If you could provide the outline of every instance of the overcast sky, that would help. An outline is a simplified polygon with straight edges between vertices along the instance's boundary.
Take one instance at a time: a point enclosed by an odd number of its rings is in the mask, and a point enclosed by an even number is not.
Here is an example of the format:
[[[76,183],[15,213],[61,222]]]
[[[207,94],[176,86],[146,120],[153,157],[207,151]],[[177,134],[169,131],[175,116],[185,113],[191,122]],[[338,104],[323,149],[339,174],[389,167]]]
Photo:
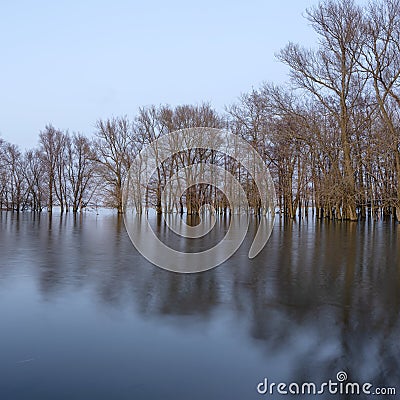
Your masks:
[[[235,101],[240,94],[260,85],[264,81],[282,82],[286,79],[287,69],[276,60],[274,55],[290,40],[309,46],[316,43],[316,37],[301,13],[308,7],[318,2],[311,0],[285,0],[277,1],[259,0],[145,1],[114,0],[24,1],[0,0],[0,137],[26,148],[36,146],[38,134],[48,122],[59,128],[92,135],[96,119],[125,114],[133,118],[139,106],[166,103],[173,105],[208,101],[221,112],[224,106]]]

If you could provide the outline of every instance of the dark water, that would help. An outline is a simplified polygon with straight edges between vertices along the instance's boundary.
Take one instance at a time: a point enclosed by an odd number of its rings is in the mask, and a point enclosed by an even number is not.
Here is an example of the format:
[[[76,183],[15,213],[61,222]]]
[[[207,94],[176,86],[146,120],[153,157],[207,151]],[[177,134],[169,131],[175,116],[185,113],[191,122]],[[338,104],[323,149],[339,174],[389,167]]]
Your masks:
[[[0,219],[0,400],[39,399],[218,399],[304,398],[300,396],[258,395],[256,385],[266,377],[273,382],[323,382],[336,379],[337,371],[345,371],[353,382],[370,382],[376,387],[397,387],[397,396],[374,396],[383,399],[398,398],[400,391],[400,226],[389,223],[283,223],[278,220],[266,248],[253,261],[247,258],[249,241],[226,263],[214,270],[194,275],[181,275],[161,270],[145,261],[134,249],[125,231],[122,220],[115,216],[84,215],[79,218],[41,215],[1,213]],[[305,398],[364,399],[372,396],[339,396],[325,395]]]

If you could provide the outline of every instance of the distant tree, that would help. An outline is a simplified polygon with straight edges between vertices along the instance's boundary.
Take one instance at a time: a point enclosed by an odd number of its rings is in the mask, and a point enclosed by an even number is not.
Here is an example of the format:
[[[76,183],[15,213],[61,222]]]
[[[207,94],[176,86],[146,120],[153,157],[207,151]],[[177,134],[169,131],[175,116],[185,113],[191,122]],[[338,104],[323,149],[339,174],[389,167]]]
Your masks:
[[[95,193],[97,187],[96,176],[96,163],[94,159],[95,157],[91,141],[81,134],[74,133],[72,137],[68,135],[66,139],[66,166],[68,182],[68,198],[72,204],[72,209],[74,213],[86,207]]]
[[[26,206],[33,211],[42,211],[44,206],[46,189],[44,178],[46,171],[42,153],[37,148],[26,152],[24,156],[24,175],[27,186],[27,191]]]
[[[123,184],[130,166],[130,164],[136,150],[135,149],[132,134],[132,128],[131,123],[127,117],[118,117],[105,120],[98,120],[96,124],[96,138],[94,142],[94,149],[95,153],[94,158],[98,165],[98,171],[105,184],[104,189],[104,198],[106,206],[115,207],[121,214],[123,211]]]
[[[6,165],[5,150],[5,144],[4,140],[0,138],[0,210],[4,210],[3,209],[6,205],[7,181]]]
[[[4,148],[4,160],[6,167],[5,176],[7,181],[6,184],[7,187],[6,192],[7,194],[6,199],[7,209],[19,212],[21,209],[23,202],[25,188],[24,183],[22,157],[21,153],[17,146],[13,144],[7,143]]]
[[[47,185],[47,207],[49,212],[51,213],[54,205],[54,193],[58,200],[62,212],[64,211],[65,201],[65,183],[64,179],[65,155],[65,141],[66,141],[64,133],[58,130],[51,125],[47,125],[43,131],[39,135],[39,148],[44,162]]]
[[[145,146],[164,135],[182,129],[198,127],[204,127],[221,128],[227,126],[225,121],[207,102],[197,106],[193,105],[184,105],[173,108],[167,105],[158,107],[154,106],[139,109],[139,113],[134,122],[135,139],[138,144],[138,148]],[[176,207],[182,214],[185,207],[188,214],[197,214],[202,203],[210,200],[212,188],[208,185],[196,185],[188,188],[179,201],[179,205],[171,203],[172,199],[165,199],[166,210],[162,210],[162,193],[167,181],[178,169],[201,162],[205,163],[210,161],[213,152],[198,148],[194,148],[176,153],[168,160],[158,163],[156,174],[152,179],[151,184],[146,186],[146,206],[153,205],[158,213],[169,212]]]

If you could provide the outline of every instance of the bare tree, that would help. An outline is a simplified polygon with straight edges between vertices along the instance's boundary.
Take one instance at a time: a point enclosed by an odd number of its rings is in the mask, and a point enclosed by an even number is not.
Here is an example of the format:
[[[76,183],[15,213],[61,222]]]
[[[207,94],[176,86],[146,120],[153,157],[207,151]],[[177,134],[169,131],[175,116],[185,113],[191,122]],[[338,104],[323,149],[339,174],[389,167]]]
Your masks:
[[[6,191],[7,195],[5,199],[7,205],[7,209],[19,212],[22,207],[25,189],[23,173],[22,155],[17,146],[9,143],[5,145],[4,161],[6,165],[6,177],[7,181],[6,183],[7,187]]]
[[[343,206],[345,217],[351,220],[357,220],[356,207],[356,190],[352,157],[352,142],[353,128],[351,118],[351,111],[360,100],[366,80],[364,75],[359,73],[358,64],[362,49],[363,24],[361,8],[355,5],[352,0],[326,0],[306,11],[307,18],[319,36],[320,48],[315,51],[302,48],[298,45],[290,43],[279,53],[278,58],[291,68],[290,76],[294,85],[315,97],[335,118],[340,131],[341,147],[343,158],[343,172],[344,198]]]
[[[67,161],[66,166],[69,186],[68,189],[69,195],[68,197],[72,204],[72,209],[74,213],[86,207],[95,193],[97,186],[97,182],[95,181],[96,167],[94,154],[90,140],[81,134],[77,133],[67,137],[66,143],[67,153]]]
[[[45,186],[44,177],[46,172],[42,153],[37,149],[33,150],[28,150],[24,156],[24,175],[27,185],[27,192],[26,205],[33,211],[42,211],[45,199]]]
[[[373,89],[382,120],[387,131],[385,147],[389,146],[394,158],[394,180],[392,184],[396,187],[394,201],[389,205],[395,205],[397,220],[400,220],[400,133],[399,129],[400,121],[400,90],[399,86],[400,68],[400,0],[384,0],[369,4],[368,13],[365,19],[365,32],[363,54],[360,64],[371,78]]]
[[[129,169],[131,160],[136,150],[133,143],[131,122],[125,117],[118,117],[105,120],[98,120],[96,126],[96,139],[94,143],[95,154],[94,158],[98,165],[100,175],[106,184],[104,200],[106,205],[117,208],[119,214],[123,212],[123,200],[122,191],[124,180]]]
[[[39,137],[39,144],[45,167],[47,184],[48,196],[47,207],[49,212],[51,213],[54,205],[54,195],[55,193],[62,211],[64,211],[64,194],[65,190],[64,183],[64,165],[65,157],[64,159],[65,145],[65,137],[63,133],[55,128],[51,125],[47,125],[44,131],[40,132]]]

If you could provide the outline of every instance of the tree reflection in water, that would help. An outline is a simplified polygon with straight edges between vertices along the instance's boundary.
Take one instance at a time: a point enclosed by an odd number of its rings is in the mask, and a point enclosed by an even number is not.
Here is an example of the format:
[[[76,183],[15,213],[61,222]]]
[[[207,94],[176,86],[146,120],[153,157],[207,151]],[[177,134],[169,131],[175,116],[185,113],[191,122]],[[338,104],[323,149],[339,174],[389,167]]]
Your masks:
[[[127,310],[142,320],[152,320],[156,326],[166,325],[179,330],[183,325],[188,336],[190,329],[209,332],[210,326],[218,326],[226,336],[238,336],[243,345],[254,347],[265,361],[265,367],[253,380],[266,376],[277,382],[325,381],[334,378],[339,370],[345,370],[352,381],[371,382],[376,386],[400,386],[398,371],[400,367],[399,323],[400,299],[400,226],[384,222],[337,223],[308,221],[296,222],[277,221],[269,243],[259,256],[251,260],[246,257],[252,238],[248,238],[236,254],[219,268],[199,274],[185,275],[164,271],[146,262],[136,251],[129,240],[120,217],[83,215],[67,216],[23,214],[19,216],[2,212],[0,219],[1,246],[0,293],[13,285],[17,276],[30,276],[43,303],[56,304],[67,293],[73,293],[95,304],[101,312],[110,313]],[[182,250],[186,244],[167,232],[164,221],[153,221],[160,236]],[[215,242],[226,229],[229,221],[220,218],[209,239],[203,239],[202,246]]]

